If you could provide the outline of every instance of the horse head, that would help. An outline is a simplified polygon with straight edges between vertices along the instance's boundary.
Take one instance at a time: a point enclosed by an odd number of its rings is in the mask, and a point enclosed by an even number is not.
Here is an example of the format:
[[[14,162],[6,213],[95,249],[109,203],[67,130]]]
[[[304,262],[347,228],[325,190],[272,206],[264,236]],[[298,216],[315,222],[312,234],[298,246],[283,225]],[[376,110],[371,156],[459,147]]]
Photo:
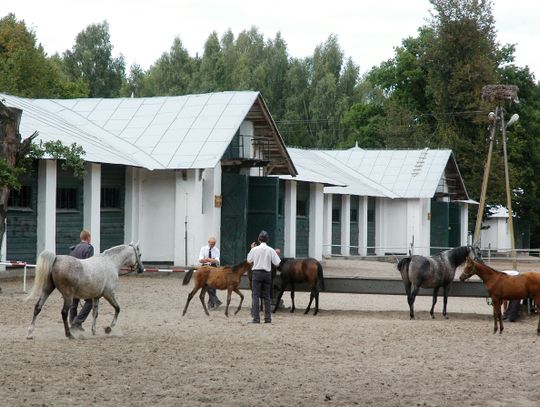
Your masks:
[[[468,279],[477,273],[475,260],[474,260],[469,257],[466,261],[466,264],[460,276],[459,277],[460,281],[464,281]]]
[[[140,251],[139,244],[138,242],[133,244],[133,242],[128,245],[133,248],[134,254],[134,261],[132,266],[132,270],[134,270],[139,274],[145,271],[144,270],[144,269],[141,258],[142,255]]]

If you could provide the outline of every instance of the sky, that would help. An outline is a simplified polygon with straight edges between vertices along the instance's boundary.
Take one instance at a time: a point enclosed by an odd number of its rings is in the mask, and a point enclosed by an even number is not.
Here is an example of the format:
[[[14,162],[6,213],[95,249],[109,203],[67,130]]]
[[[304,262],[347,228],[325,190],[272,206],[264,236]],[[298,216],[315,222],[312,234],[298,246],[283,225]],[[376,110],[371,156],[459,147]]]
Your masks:
[[[404,38],[416,35],[419,27],[425,24],[429,15],[430,5],[428,0],[337,0],[332,2],[316,0],[269,0],[262,2],[251,0],[91,0],[1,0],[0,5],[0,18],[12,12],[32,29],[48,54],[61,53],[73,47],[76,35],[89,25],[107,20],[109,24],[114,56],[121,54],[126,58],[126,66],[136,63],[147,69],[165,52],[169,51],[175,37],[179,37],[191,55],[202,54],[204,43],[213,30],[220,36],[230,28],[235,35],[256,25],[266,39],[274,38],[277,32],[281,32],[290,56],[299,57],[311,56],[317,45],[325,42],[329,35],[335,34],[346,57],[351,57],[363,73],[394,55],[394,47],[399,46]],[[516,44],[515,63],[519,66],[529,66],[536,78],[540,80],[540,25],[537,20],[540,15],[540,0],[494,0],[493,12],[499,42]]]

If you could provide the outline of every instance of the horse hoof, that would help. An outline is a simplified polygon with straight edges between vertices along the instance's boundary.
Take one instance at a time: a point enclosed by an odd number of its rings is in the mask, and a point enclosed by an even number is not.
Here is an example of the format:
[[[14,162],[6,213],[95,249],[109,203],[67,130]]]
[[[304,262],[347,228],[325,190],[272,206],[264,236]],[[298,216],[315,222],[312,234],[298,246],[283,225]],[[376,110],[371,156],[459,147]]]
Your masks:
[[[30,334],[26,336],[27,341],[28,340],[30,340],[34,339],[34,336]],[[539,334],[540,336],[540,333]]]
[[[104,330],[106,334],[110,334],[112,330],[113,329],[109,326],[106,326]]]
[[[435,319],[435,316],[433,315],[431,315],[431,319]]]

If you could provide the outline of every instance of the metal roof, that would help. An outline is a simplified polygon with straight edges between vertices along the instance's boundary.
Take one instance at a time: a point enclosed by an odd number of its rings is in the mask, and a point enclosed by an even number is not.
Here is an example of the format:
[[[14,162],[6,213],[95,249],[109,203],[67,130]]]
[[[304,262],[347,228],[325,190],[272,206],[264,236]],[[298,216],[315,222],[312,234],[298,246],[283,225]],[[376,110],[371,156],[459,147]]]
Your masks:
[[[2,95],[7,104],[24,109],[20,129],[22,135],[29,135],[38,130],[40,140],[60,140],[65,143],[79,143],[86,152],[85,160],[90,161],[138,166],[150,169],[170,169],[213,168],[218,164],[241,124],[250,114],[267,108],[258,92],[242,91],[180,96],[137,98],[91,99],[28,99]],[[266,128],[259,136],[257,127],[255,137],[266,138],[271,150],[270,160],[275,172],[295,174],[295,169],[285,149],[283,142],[268,112],[264,111],[259,114],[265,121]]]
[[[397,198],[398,196],[391,191],[349,167],[325,152],[321,150],[313,150],[294,148],[287,148],[288,151],[298,171],[298,175],[294,179],[298,181],[315,182],[326,184],[325,192],[337,194],[349,194],[353,195]],[[279,176],[283,179],[293,179],[289,176]]]
[[[430,198],[434,197],[441,180],[445,175],[445,171],[452,173],[453,181],[459,185],[450,186],[456,191],[454,199],[469,199],[466,190],[451,150],[444,149],[438,150],[425,149],[421,150],[365,150],[357,147],[345,150],[324,150],[325,153],[331,156],[384,187],[403,198]]]

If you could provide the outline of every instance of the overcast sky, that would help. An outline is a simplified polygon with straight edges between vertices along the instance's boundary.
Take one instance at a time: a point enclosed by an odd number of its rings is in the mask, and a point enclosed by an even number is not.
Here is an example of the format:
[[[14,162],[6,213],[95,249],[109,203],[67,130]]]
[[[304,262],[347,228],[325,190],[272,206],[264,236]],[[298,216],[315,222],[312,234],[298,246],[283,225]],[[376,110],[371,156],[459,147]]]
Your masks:
[[[280,31],[288,46],[289,55],[297,57],[310,56],[317,45],[325,41],[330,34],[336,34],[346,56],[351,57],[363,73],[393,55],[393,47],[400,45],[403,38],[416,35],[418,27],[424,24],[429,15],[429,0],[358,0],[354,1],[280,0],[261,2],[250,0],[91,0],[0,0],[0,17],[13,12],[19,20],[23,19],[34,31],[48,54],[65,51],[73,46],[76,35],[90,24],[108,20],[114,55],[122,53],[126,59],[127,67],[136,62],[146,69],[171,47],[174,37],[179,36],[191,55],[202,54],[204,42],[214,29],[220,37],[229,27],[235,35],[256,25],[268,40]],[[499,43],[516,43],[516,64],[520,66],[528,65],[540,80],[540,55],[538,51],[540,39],[540,0],[495,0],[494,11]]]

